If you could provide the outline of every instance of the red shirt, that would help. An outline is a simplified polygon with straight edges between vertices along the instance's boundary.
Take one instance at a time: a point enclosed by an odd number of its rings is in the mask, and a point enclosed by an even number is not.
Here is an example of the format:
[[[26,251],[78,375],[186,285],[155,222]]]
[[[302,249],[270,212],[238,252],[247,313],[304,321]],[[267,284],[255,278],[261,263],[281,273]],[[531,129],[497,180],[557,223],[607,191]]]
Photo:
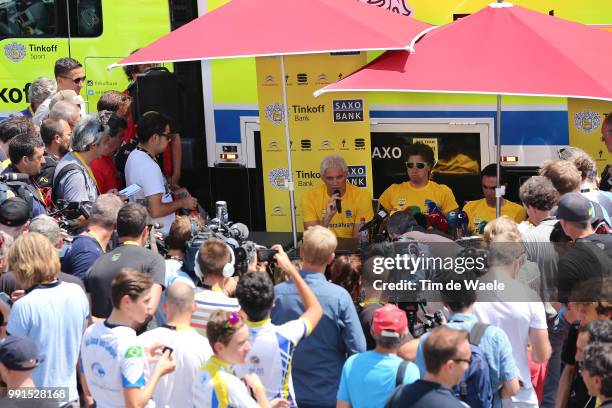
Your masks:
[[[124,181],[120,179],[112,157],[107,156],[103,156],[98,159],[94,160],[89,164],[95,177],[101,194],[105,193],[112,189],[121,189],[124,183]]]

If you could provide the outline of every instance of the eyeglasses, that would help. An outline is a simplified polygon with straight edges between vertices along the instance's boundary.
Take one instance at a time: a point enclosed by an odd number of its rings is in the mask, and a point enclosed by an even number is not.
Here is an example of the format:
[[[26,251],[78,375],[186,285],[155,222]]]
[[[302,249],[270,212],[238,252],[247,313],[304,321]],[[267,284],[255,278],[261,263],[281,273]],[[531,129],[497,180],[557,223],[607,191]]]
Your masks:
[[[66,76],[62,76],[62,77],[70,80],[75,84],[77,85],[81,83],[81,82],[85,82],[86,78],[86,76],[74,78],[74,79],[71,78]]]
[[[166,133],[162,133],[161,136],[166,138],[170,143],[172,139],[172,133],[168,132]]]
[[[423,162],[406,162],[405,164],[408,169],[411,169],[415,167],[418,169],[424,169],[427,163]]]
[[[225,335],[226,330],[228,330],[236,326],[241,321],[240,316],[237,312],[231,312],[228,317],[222,328],[223,328],[216,341],[217,342],[219,342],[221,338]]]

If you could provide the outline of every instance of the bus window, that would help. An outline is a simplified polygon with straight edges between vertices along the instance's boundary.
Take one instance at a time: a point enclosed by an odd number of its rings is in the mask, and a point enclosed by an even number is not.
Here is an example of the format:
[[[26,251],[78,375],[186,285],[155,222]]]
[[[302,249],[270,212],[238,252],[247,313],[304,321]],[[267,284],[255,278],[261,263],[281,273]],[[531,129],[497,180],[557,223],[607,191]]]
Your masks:
[[[102,20],[102,13],[101,0],[72,0],[70,3],[70,19],[71,37],[96,37],[101,35],[103,27]]]
[[[0,3],[0,38],[9,37],[48,37],[57,35],[56,15],[57,16],[55,1],[33,0],[35,1],[17,0],[11,0]]]

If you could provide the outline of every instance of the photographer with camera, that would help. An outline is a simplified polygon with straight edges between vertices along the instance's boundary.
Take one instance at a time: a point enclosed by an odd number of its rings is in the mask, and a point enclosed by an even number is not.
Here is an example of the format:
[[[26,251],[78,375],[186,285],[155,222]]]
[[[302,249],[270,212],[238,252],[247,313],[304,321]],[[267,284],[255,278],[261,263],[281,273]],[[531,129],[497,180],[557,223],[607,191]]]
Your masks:
[[[202,243],[195,257],[195,274],[201,281],[202,290],[197,291],[195,297],[197,310],[193,313],[191,325],[201,334],[206,336],[206,329],[209,318],[213,311],[218,310],[223,310],[231,312],[237,312],[240,308],[237,298],[232,298],[223,293],[224,279],[233,276],[234,272],[234,257],[231,248],[224,242],[215,238],[211,238]]]
[[[112,310],[111,283],[122,268],[131,268],[150,275],[154,282],[151,291],[150,309],[154,312],[158,306],[165,281],[165,266],[163,258],[153,251],[144,247],[148,239],[151,222],[146,210],[142,205],[134,203],[128,203],[118,211],[117,220],[117,232],[121,245],[112,251],[105,254],[97,259],[85,276],[85,285],[91,297],[92,317],[100,319],[108,317]],[[145,323],[144,327],[153,318],[151,314]],[[142,327],[133,327],[136,331]]]
[[[62,259],[62,267],[63,271],[84,280],[86,273],[96,260],[106,252],[117,223],[117,215],[124,203],[117,195],[111,194],[103,194],[97,198],[91,210],[88,226],[88,229],[74,238],[70,250],[66,253]]]
[[[316,295],[324,312],[324,316],[310,336],[301,342],[294,355],[293,376],[297,401],[300,408],[316,407],[321,408],[335,407],[340,375],[347,356],[366,350],[366,343],[359,319],[351,297],[345,289],[327,281],[324,274],[327,266],[334,260],[337,243],[337,237],[328,229],[321,226],[313,226],[304,232],[300,253],[303,260],[303,267],[300,273],[302,277]],[[297,319],[304,313],[297,286],[294,282],[288,281],[275,286],[276,301],[272,311],[272,322],[278,325]]]
[[[299,318],[278,326],[271,323],[270,318],[270,311],[274,303],[274,285],[267,273],[255,272],[250,272],[241,276],[236,289],[236,295],[240,305],[247,318],[247,325],[249,329],[249,340],[251,347],[244,364],[236,366],[236,374],[240,377],[248,373],[258,373],[266,390],[269,401],[278,396],[289,401],[290,406],[295,406],[295,396],[291,374],[291,363],[293,352],[298,344],[309,335],[318,323],[322,315],[323,311],[316,297],[280,245],[275,245],[271,247],[279,252],[274,257],[277,265],[292,279],[304,308],[304,312]]]

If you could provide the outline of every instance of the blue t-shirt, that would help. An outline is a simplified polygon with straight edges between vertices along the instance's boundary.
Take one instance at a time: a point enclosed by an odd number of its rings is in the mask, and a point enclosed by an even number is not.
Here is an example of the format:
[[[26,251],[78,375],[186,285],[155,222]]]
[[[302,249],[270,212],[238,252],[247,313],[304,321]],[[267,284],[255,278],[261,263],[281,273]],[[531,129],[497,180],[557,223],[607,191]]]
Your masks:
[[[351,356],[346,362],[343,367],[337,399],[351,403],[352,408],[383,408],[396,386],[396,378],[398,369],[403,360],[396,355],[382,354],[373,350]],[[402,384],[411,384],[420,378],[419,371],[415,363],[409,362],[406,368]]]
[[[62,271],[75,276],[83,280],[87,271],[99,257],[103,255],[104,253],[97,240],[90,236],[86,235],[77,235],[74,239],[70,249],[64,256],[62,259]]]
[[[7,328],[7,332],[12,335],[28,337],[36,343],[43,362],[33,370],[33,379],[36,387],[69,387],[69,400],[78,399],[76,375],[76,366],[86,319],[89,314],[89,306],[87,298],[82,289],[75,284],[56,281],[49,284],[39,285],[27,291],[25,295],[16,301],[11,311]]]

